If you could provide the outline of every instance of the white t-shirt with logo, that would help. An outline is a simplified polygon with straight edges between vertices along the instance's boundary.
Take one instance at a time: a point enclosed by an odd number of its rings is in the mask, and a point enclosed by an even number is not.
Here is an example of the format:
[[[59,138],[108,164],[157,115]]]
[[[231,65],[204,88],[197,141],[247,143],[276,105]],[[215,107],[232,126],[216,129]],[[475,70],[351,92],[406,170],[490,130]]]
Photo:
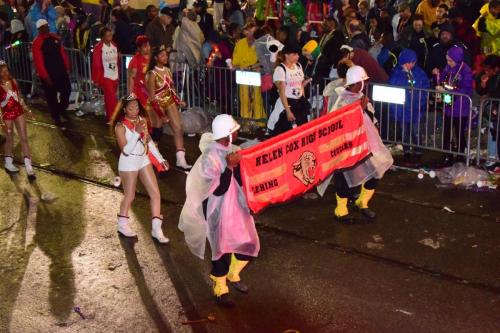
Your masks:
[[[118,52],[116,47],[112,44],[109,46],[103,43],[102,52],[102,60],[104,71],[104,77],[111,80],[118,80]]]
[[[304,80],[304,74],[301,66],[297,63],[292,70],[284,65],[284,64],[276,66],[273,75],[273,82],[277,82],[280,81],[285,82],[285,97],[292,99],[300,99],[303,95],[303,89],[302,85]],[[283,67],[286,67],[286,73],[285,71]]]

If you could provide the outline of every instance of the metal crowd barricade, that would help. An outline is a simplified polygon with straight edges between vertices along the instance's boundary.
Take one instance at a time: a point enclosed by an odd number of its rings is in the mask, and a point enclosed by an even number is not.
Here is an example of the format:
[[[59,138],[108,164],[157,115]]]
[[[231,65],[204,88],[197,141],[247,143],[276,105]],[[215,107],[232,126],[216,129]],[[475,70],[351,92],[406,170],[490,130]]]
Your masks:
[[[429,89],[419,89],[406,87],[405,102],[409,98],[409,103],[399,104],[395,102],[397,96],[389,96],[389,100],[393,97],[394,102],[390,101],[380,101],[379,97],[374,95],[374,87],[405,88],[379,84],[369,84],[368,95],[375,109],[376,116],[379,122],[380,133],[384,142],[388,143],[401,144],[407,149],[411,147],[418,152],[420,150],[428,150],[451,154],[464,157],[468,166],[470,159],[476,156],[471,155],[472,138],[472,131],[473,121],[472,102],[469,96],[462,94],[450,92],[441,92]],[[452,109],[457,106],[461,109],[466,108],[466,117],[447,117],[445,109]],[[411,110],[406,110],[408,105]]]
[[[500,163],[499,153],[500,155],[500,123],[499,119],[500,99],[486,98],[481,101],[477,130],[477,135],[478,139],[477,143],[476,162],[478,166],[482,161]]]
[[[33,83],[33,78],[35,77],[34,66],[32,66],[33,60],[31,49],[31,43],[15,43],[2,50],[1,59],[7,63],[10,71],[13,76],[21,86],[22,90],[26,92],[32,93],[31,87]]]
[[[70,62],[70,70],[69,74],[72,90],[72,95],[69,100],[72,101],[77,108],[81,100],[89,101],[92,97],[94,93],[94,86],[91,77],[91,54],[84,54],[81,50],[66,48],[65,50]]]

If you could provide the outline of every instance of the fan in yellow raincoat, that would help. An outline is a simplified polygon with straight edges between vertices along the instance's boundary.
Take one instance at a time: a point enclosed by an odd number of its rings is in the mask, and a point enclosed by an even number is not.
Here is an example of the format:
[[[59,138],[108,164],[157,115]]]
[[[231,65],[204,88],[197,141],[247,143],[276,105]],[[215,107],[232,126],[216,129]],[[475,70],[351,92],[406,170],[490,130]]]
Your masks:
[[[252,69],[256,70],[260,68],[258,64],[258,59],[254,43],[254,37],[253,35],[256,29],[255,24],[249,23],[244,28],[245,38],[240,39],[236,44],[233,53],[232,63],[236,68],[247,69]],[[266,116],[263,105],[263,101],[260,89],[260,87],[241,85],[239,87],[240,109],[240,116],[243,118],[249,118],[257,120],[264,120]]]
[[[483,6],[480,11],[481,15],[472,26],[476,31],[478,37],[481,37],[481,49],[484,54],[493,54],[500,55],[500,0],[492,0]]]

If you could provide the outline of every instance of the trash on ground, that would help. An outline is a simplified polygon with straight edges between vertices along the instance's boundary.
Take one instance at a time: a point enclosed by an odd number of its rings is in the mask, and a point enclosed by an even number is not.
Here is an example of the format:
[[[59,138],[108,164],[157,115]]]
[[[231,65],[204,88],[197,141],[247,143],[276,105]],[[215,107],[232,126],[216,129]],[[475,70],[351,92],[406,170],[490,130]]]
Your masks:
[[[444,205],[443,210],[448,212],[451,213],[455,213],[455,211],[446,206],[445,207]]]
[[[216,318],[215,315],[211,314],[206,317],[201,319],[195,320],[190,320],[182,322],[182,325],[189,325],[201,323],[210,323],[208,322],[214,323],[216,322]]]
[[[371,235],[372,238],[374,242],[379,243],[383,242],[383,240],[382,236],[381,236],[377,234],[373,235]]]
[[[86,318],[81,311],[82,310],[78,307],[75,307],[74,310],[81,318],[85,320]]]
[[[464,187],[477,185],[478,181],[481,182],[490,180],[490,175],[485,171],[471,166],[467,166],[463,163],[457,163],[450,167],[447,167],[437,171],[436,175],[442,184],[451,184],[457,186],[464,186]]]
[[[119,187],[121,184],[121,178],[118,176],[117,176],[113,178],[112,185],[116,187]]]
[[[185,134],[200,134],[211,130],[212,117],[209,113],[205,112],[202,108],[198,107],[193,107],[181,113],[183,124]],[[163,128],[165,133],[169,135],[173,135],[170,125],[166,124]]]
[[[368,242],[364,245],[369,249],[377,250],[381,250],[384,249],[384,244],[376,243],[372,242]]]
[[[430,247],[436,250],[437,248],[438,250],[441,246],[441,245],[439,241],[434,241],[434,240],[430,238],[427,238],[420,240],[419,243],[426,246]]]
[[[396,309],[395,312],[399,312],[409,316],[413,315],[413,313],[405,310],[400,309]]]
[[[41,198],[42,201],[48,203],[50,203],[56,200],[57,198],[58,197],[54,194],[50,192],[44,192],[46,193],[42,193]]]

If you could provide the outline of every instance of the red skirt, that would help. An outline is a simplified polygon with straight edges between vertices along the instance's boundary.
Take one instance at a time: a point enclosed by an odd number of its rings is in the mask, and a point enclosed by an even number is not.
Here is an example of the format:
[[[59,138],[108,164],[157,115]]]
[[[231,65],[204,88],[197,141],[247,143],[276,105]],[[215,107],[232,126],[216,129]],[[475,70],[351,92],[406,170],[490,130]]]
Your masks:
[[[23,109],[19,102],[15,101],[12,97],[7,104],[3,109],[2,107],[2,116],[4,120],[12,121],[16,119],[24,113]]]

